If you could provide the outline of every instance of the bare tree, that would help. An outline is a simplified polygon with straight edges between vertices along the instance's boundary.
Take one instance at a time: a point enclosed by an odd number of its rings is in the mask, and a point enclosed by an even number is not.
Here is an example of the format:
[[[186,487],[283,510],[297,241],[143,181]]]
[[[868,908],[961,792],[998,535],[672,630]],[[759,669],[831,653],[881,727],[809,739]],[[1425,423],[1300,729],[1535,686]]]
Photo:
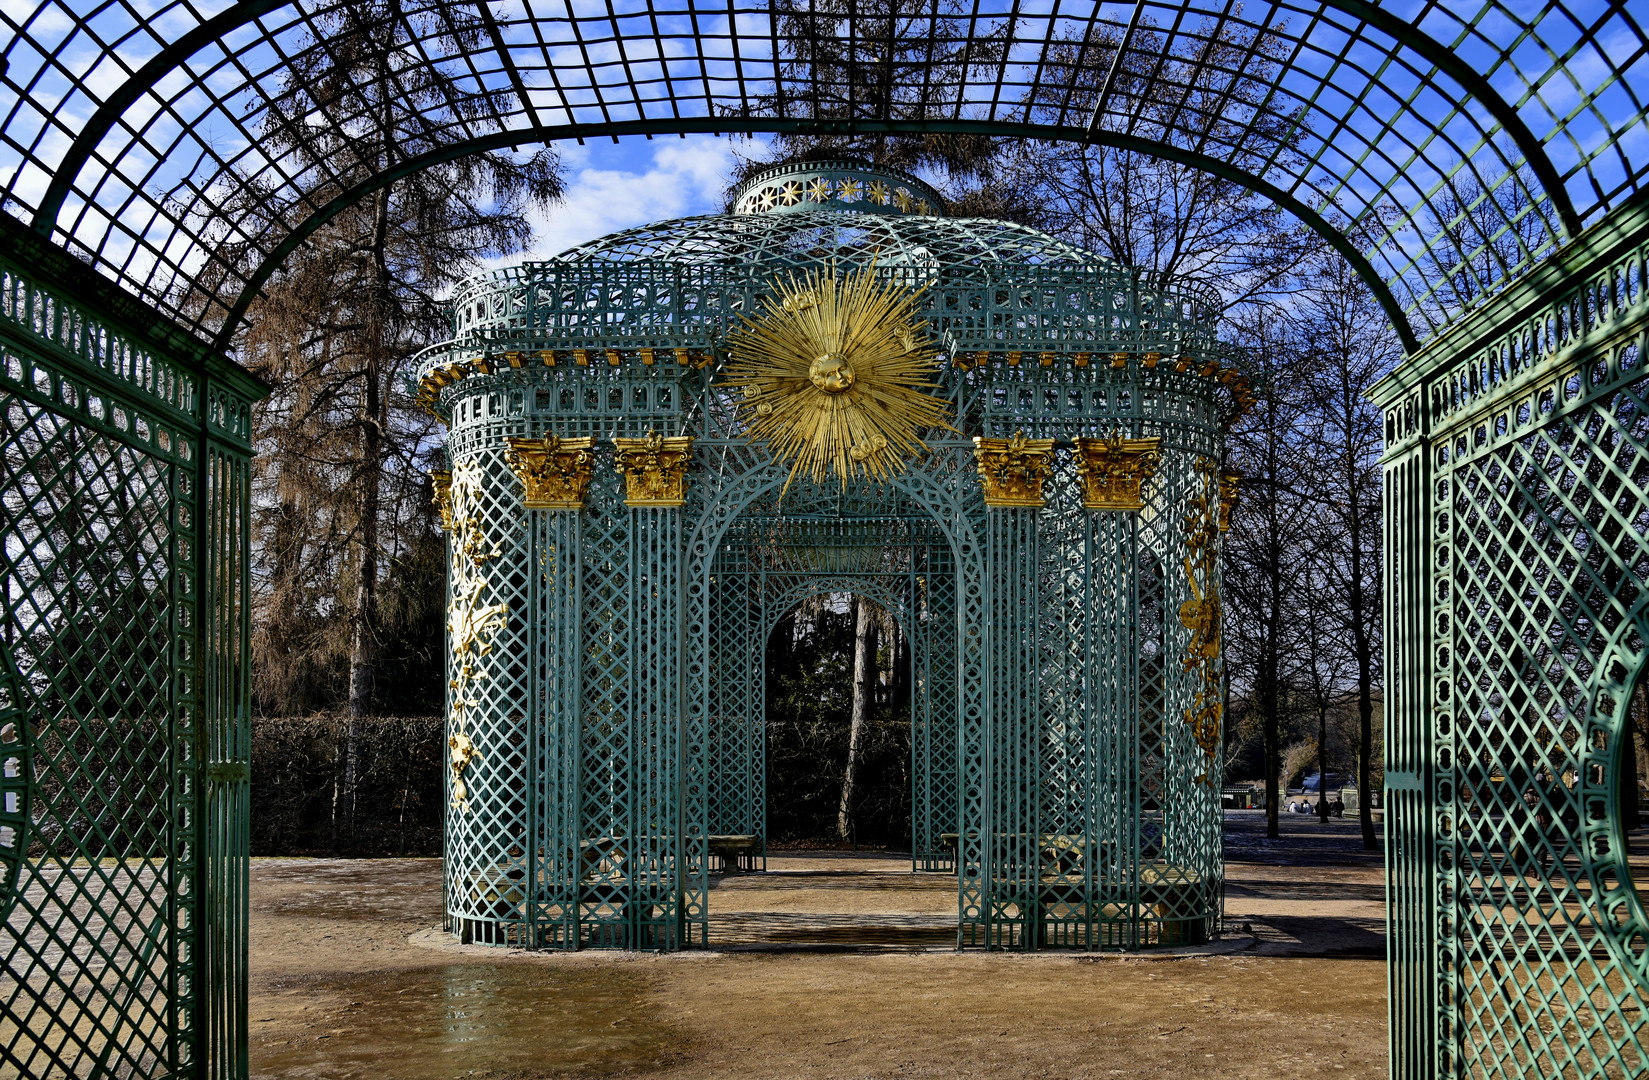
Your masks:
[[[1317,508],[1314,524],[1317,569],[1324,587],[1314,593],[1351,660],[1350,688],[1358,713],[1357,780],[1363,844],[1368,851],[1377,847],[1371,806],[1372,760],[1375,749],[1374,700],[1380,688],[1380,617],[1381,595],[1380,529],[1382,494],[1379,458],[1383,445],[1381,415],[1362,393],[1401,359],[1401,348],[1371,292],[1340,259],[1322,259],[1311,267],[1295,310],[1296,336],[1307,350],[1306,379],[1313,416],[1310,453],[1315,466],[1308,474]]]
[[[1298,612],[1310,552],[1303,538],[1313,506],[1303,494],[1302,471],[1311,467],[1303,452],[1302,419],[1306,403],[1292,369],[1296,360],[1286,321],[1259,309],[1237,327],[1263,370],[1258,404],[1233,428],[1227,452],[1242,473],[1243,511],[1233,516],[1231,531],[1227,534],[1225,586],[1228,599],[1225,638],[1233,681],[1261,718],[1269,836],[1278,837],[1279,769],[1286,699],[1299,680],[1296,667],[1309,652],[1299,640]]]
[[[466,155],[388,183],[327,221],[280,269],[249,311],[240,354],[275,390],[254,416],[254,440],[260,455],[254,478],[255,693],[261,709],[291,714],[343,703],[347,710],[335,819],[348,821],[356,781],[360,718],[372,711],[384,640],[398,629],[386,623],[382,592],[387,578],[403,587],[439,591],[440,575],[422,581],[392,573],[397,560],[427,549],[434,533],[425,470],[433,455],[434,419],[416,409],[403,384],[415,354],[449,329],[444,303],[455,284],[487,257],[519,251],[531,234],[526,210],[556,198],[562,190],[557,157],[543,149],[530,155],[499,152]],[[456,55],[480,47],[486,30],[474,7],[442,0],[409,10],[396,0],[367,0],[339,8],[320,20],[321,38],[293,52],[286,80],[262,116],[263,149],[327,178],[303,199],[290,202],[242,176],[232,202],[239,215],[220,250],[223,266],[243,269],[261,256],[261,246],[234,237],[283,235],[348,187],[392,172],[409,158],[457,141],[498,113],[509,91],[477,89],[443,67],[405,64],[406,51],[438,43]],[[390,613],[427,612],[429,602],[397,599]],[[236,276],[203,277],[204,292],[233,286]]]
[[[1289,291],[1295,267],[1322,243],[1274,203],[1230,180],[1162,156],[1098,145],[1018,143],[1004,172],[1021,178],[1040,212],[1036,224],[1073,242],[1162,277],[1197,276],[1219,287],[1228,306],[1273,299]],[[1264,109],[1284,46],[1280,36],[1244,29],[1232,22],[1205,24],[1199,44],[1169,49],[1164,36],[1146,23],[1118,56],[1120,42],[1109,29],[1097,29],[1086,39],[1056,43],[1044,68],[1052,77],[1028,92],[1026,106],[1031,118],[1054,123],[1095,115],[1103,129],[1123,115],[1170,146],[1196,151],[1210,144],[1223,147],[1232,161],[1261,175],[1271,159],[1289,160],[1303,131],[1298,117],[1274,114]]]

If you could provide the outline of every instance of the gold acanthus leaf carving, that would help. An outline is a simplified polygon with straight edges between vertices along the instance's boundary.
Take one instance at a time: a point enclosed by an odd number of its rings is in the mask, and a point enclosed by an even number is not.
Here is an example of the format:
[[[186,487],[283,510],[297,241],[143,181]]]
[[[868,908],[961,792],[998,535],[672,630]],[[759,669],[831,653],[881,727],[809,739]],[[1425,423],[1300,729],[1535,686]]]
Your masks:
[[[583,507],[593,473],[594,437],[564,438],[551,435],[539,439],[507,437],[506,459],[523,485],[523,505],[530,509],[578,510]]]
[[[1160,458],[1160,438],[1125,438],[1118,432],[1107,438],[1076,438],[1076,465],[1083,487],[1084,506],[1091,510],[1116,511],[1140,511],[1143,507],[1143,486],[1154,473]]]
[[[737,403],[749,437],[765,441],[777,460],[791,464],[790,480],[803,473],[816,482],[832,472],[844,485],[854,477],[883,479],[903,469],[907,459],[928,449],[917,434],[924,429],[948,427],[949,403],[926,392],[937,386],[938,359],[928,337],[929,323],[914,319],[920,294],[878,279],[872,266],[839,277],[834,270],[778,281],[775,297],[765,300],[760,314],[727,335],[730,357],[725,385],[743,392]]]
[[[487,538],[482,526],[481,491],[484,475],[481,465],[473,460],[458,464],[451,472],[448,490],[452,535],[449,543],[449,599],[446,627],[451,658],[449,748],[452,808],[460,813],[467,809],[468,789],[464,773],[479,753],[467,733],[468,712],[479,705],[473,685],[487,677],[479,662],[491,652],[494,637],[506,624],[509,608],[507,603],[490,604],[485,601],[491,589],[482,569],[502,554],[500,544]]]
[[[435,469],[429,472],[433,489],[432,504],[438,509],[442,529],[450,533],[453,527],[451,495],[452,475],[450,471]]]
[[[679,507],[685,505],[685,489],[686,469],[691,457],[692,436],[663,436],[650,432],[644,439],[614,438],[616,469],[624,475],[626,486],[626,504],[633,507]]]
[[[1028,439],[1021,429],[1009,439],[974,437],[976,461],[987,507],[1022,508],[1041,508],[1044,504],[1043,486],[1052,473],[1054,462],[1054,439]]]
[[[1220,746],[1223,711],[1222,609],[1218,589],[1218,511],[1221,488],[1215,465],[1204,457],[1194,463],[1202,492],[1194,495],[1184,520],[1186,551],[1184,563],[1191,598],[1182,603],[1178,613],[1181,623],[1191,632],[1182,661],[1183,671],[1196,674],[1198,680],[1192,703],[1184,711],[1184,718],[1198,746],[1205,752],[1211,770]],[[1210,784],[1208,770],[1196,778],[1199,783]]]

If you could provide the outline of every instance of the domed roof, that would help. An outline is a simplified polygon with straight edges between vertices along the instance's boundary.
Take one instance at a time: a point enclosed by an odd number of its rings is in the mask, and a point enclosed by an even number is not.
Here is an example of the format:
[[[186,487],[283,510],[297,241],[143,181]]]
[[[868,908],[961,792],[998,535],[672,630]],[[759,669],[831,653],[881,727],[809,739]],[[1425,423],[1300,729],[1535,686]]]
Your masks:
[[[957,269],[995,265],[1060,268],[1117,267],[1115,262],[1023,225],[987,218],[958,219],[939,216],[937,192],[909,174],[845,160],[780,166],[747,179],[735,196],[736,214],[705,215],[655,223],[601,237],[549,259],[549,264],[653,261],[697,266],[782,267],[828,264]]]
[[[909,215],[897,216],[846,211],[818,210],[803,214],[710,215],[666,221],[611,234],[556,256],[550,263],[658,261],[694,265],[745,265],[800,266],[834,262],[845,267],[867,264],[945,268],[1002,264],[1056,267],[1117,266],[1110,260],[1028,227],[996,219],[962,219]]]

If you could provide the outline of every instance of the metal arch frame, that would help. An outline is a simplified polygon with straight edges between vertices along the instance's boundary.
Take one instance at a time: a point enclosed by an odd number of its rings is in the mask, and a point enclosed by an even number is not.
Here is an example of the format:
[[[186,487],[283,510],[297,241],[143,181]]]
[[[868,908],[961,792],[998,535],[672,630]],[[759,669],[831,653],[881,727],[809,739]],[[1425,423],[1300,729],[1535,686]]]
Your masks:
[[[1231,179],[1294,213],[1350,259],[1352,242],[1336,235],[1336,221],[1371,245],[1365,258],[1351,259],[1360,276],[1375,285],[1374,262],[1390,275],[1375,292],[1401,294],[1412,315],[1392,322],[1412,353],[1416,326],[1426,337],[1485,303],[1485,296],[1521,279],[1584,221],[1641,188],[1649,168],[1627,154],[1608,109],[1624,101],[1641,119],[1649,96],[1627,74],[1649,45],[1641,26],[1623,10],[1584,24],[1564,7],[1548,5],[1531,21],[1502,10],[1505,0],[1485,0],[1476,19],[1429,0],[1407,20],[1367,0],[1273,0],[1272,14],[1259,21],[1171,0],[1139,0],[1131,29],[1148,6],[1157,18],[1146,20],[1152,31],[1192,47],[1231,26],[1240,55],[1230,60],[1198,60],[1189,74],[1156,63],[1132,111],[1109,111],[1127,142],[1083,138],[1065,122],[1081,80],[1041,103],[1034,90],[1051,65],[1063,71],[1070,61],[1053,50],[1080,39],[1086,57],[1088,36],[1122,27],[1097,6],[1085,15],[1060,15],[1014,39],[1032,51],[1016,59],[1012,72],[998,64],[988,120],[967,121],[946,86],[991,89],[992,72],[970,68],[937,85],[937,108],[953,118],[929,121],[927,130],[1026,131],[1038,138],[1135,149]],[[34,228],[53,233],[85,167],[113,130],[132,137],[111,147],[110,169],[86,193],[88,206],[70,225],[110,272],[144,290],[162,279],[186,283],[197,275],[192,259],[217,259],[205,234],[155,201],[152,184],[169,182],[132,155],[152,137],[153,119],[124,119],[135,103],[149,101],[164,114],[162,140],[175,147],[192,138],[200,117],[153,89],[214,42],[225,54],[191,77],[204,92],[208,111],[228,109],[227,99],[201,81],[226,64],[247,72],[244,89],[252,91],[278,76],[292,36],[316,49],[317,19],[326,15],[267,0],[247,0],[186,31],[176,42],[164,43],[147,20],[111,33],[72,16],[61,42],[49,33],[34,43],[43,59],[21,79],[26,96],[43,79],[64,81],[93,107],[92,123],[81,129],[24,95],[13,107],[28,123],[63,136],[69,150],[55,162],[20,125],[19,167],[39,176],[48,195],[34,211]],[[514,96],[478,122],[497,129],[503,146],[546,141],[540,105],[523,93],[529,70],[547,75],[542,92],[561,92],[592,77],[596,87],[622,86],[597,76],[621,69],[634,87],[664,86],[662,98],[603,92],[584,104],[562,100],[562,110],[600,112],[601,122],[569,124],[553,130],[571,138],[698,131],[787,130],[793,120],[729,120],[726,113],[747,116],[762,109],[769,77],[781,100],[797,76],[782,54],[738,67],[724,87],[701,62],[678,73],[663,57],[634,56],[624,45],[615,14],[573,20],[568,43],[583,45],[587,33],[618,50],[616,60],[583,52],[583,66],[559,64],[550,58],[560,38],[545,39],[545,19],[529,9],[521,18],[496,18],[484,4],[476,26],[482,40],[463,54],[424,49],[439,32],[408,28],[425,64],[469,56],[469,77],[489,79]],[[1233,164],[1245,160],[1245,141],[1265,122],[1287,123],[1285,108],[1304,110],[1314,122],[1293,127],[1315,141],[1295,159],[1284,157],[1280,143],[1246,167],[1264,175],[1283,169],[1277,184],[1243,178],[1243,168],[1206,169],[1220,159],[1202,153],[1210,135],[1180,124],[1184,118],[1204,114],[1187,97],[1201,78],[1212,76],[1224,101],[1233,101],[1227,79],[1244,80],[1254,63],[1276,73],[1271,86],[1237,122],[1243,133],[1215,138]],[[71,41],[87,39],[107,53],[133,37],[160,50],[102,100],[58,57]],[[740,34],[735,26],[719,33],[690,23],[696,11],[690,5],[654,18],[651,41],[731,41],[736,64]],[[293,17],[265,27],[259,40],[275,47],[276,62],[251,74],[232,30],[283,8]],[[978,20],[1012,20],[1013,14],[975,2],[972,23],[929,15],[959,48],[965,48]],[[99,211],[107,184],[124,185],[126,205],[146,205],[154,211],[139,233],[119,213]],[[1599,85],[1580,82],[1567,66],[1581,47],[1597,53],[1608,73]],[[1133,142],[1142,123],[1188,136],[1187,150],[1169,155],[1173,135]],[[1611,137],[1582,144],[1570,128],[1582,112]],[[1510,72],[1524,91],[1515,107],[1489,82],[1497,72]],[[1529,69],[1513,60],[1512,49],[1526,41],[1545,54],[1546,66]],[[673,116],[644,121],[614,120],[630,110],[646,116],[654,100],[674,102]],[[1480,26],[1481,16],[1499,12],[1518,33],[1514,42]],[[1549,102],[1541,88],[1553,79],[1573,90],[1579,106]],[[272,179],[301,206],[308,203],[295,178],[277,168]],[[172,310],[173,321],[202,338],[213,333],[203,319]],[[1637,47],[1626,55],[1600,44],[1602,35],[1622,30]],[[1532,107],[1550,120],[1551,132],[1542,139],[1521,119]],[[187,252],[173,257],[151,237],[165,233],[187,239]],[[1039,126],[1013,121],[1038,109],[1058,114],[1059,123]],[[1546,144],[1568,138],[1567,172],[1560,172]],[[1567,183],[1589,183],[1593,201],[1577,208]],[[1380,110],[1387,102],[1419,127],[1415,136]],[[836,130],[892,130],[887,121],[858,120]],[[1447,126],[1431,115],[1422,93],[1438,98],[1450,118]],[[462,138],[477,129],[473,117],[441,132]],[[205,174],[186,181],[201,199],[214,181]],[[1406,225],[1381,228],[1382,208],[1395,210]],[[1351,53],[1369,48],[1385,63],[1366,65]],[[682,104],[705,108],[705,118],[684,120]],[[205,147],[204,153],[224,170],[240,167]],[[1320,26],[1339,44],[1312,44]],[[1159,106],[1172,111],[1167,121],[1141,112]],[[1343,194],[1357,205],[1328,216]],[[1496,203],[1508,184],[1515,211]],[[524,63],[520,50],[543,56],[541,64]],[[1287,32],[1271,29],[1276,19],[1299,25]],[[214,320],[223,309],[216,297],[206,310]],[[253,243],[273,241],[283,223]],[[1434,36],[1433,18],[1452,44]],[[1186,21],[1200,10],[1208,25]],[[23,23],[19,40],[36,41]],[[1000,93],[1011,84],[1024,98]],[[1452,134],[1457,118],[1470,130]],[[678,90],[675,78],[698,81]],[[27,209],[32,196],[12,195]],[[1304,185],[1316,195],[1290,195]],[[1311,221],[1301,207],[1324,216]],[[1387,310],[1400,306],[1382,294]],[[1486,75],[1469,66],[1479,58]],[[722,111],[727,101],[744,107]]]
[[[214,40],[268,12],[287,5],[291,0],[244,0],[195,27],[146,63],[97,109],[62,160],[31,223],[35,230],[49,236],[75,179],[97,145],[129,106],[174,68]],[[1571,237],[1580,231],[1581,220],[1545,149],[1505,99],[1447,48],[1415,26],[1364,0],[1324,0],[1324,6],[1348,14],[1380,29],[1437,66],[1479,101],[1515,142],[1559,214],[1566,233]],[[541,142],[558,137],[548,134],[525,92],[524,83],[486,2],[479,4],[494,48],[507,70],[509,79]],[[1089,124],[1086,138],[1071,141],[1092,142],[1098,123]],[[1136,24],[1144,2],[1136,5],[1134,17]],[[1116,51],[1118,59],[1125,53],[1125,45]],[[601,125],[603,135],[613,125]],[[582,138],[578,133],[559,137]]]
[[[909,571],[875,572],[842,572],[832,571],[805,585],[798,585],[771,599],[763,596],[765,635],[770,636],[782,619],[801,602],[814,596],[845,592],[866,595],[893,614],[900,623],[902,632],[910,633],[906,622],[910,616],[908,598],[881,586],[878,579],[908,577]],[[770,577],[807,576],[801,572],[777,571],[765,575]]]
[[[1334,7],[1386,32],[1433,63],[1483,105],[1513,140],[1540,182],[1544,193],[1551,201],[1569,239],[1581,232],[1583,222],[1545,149],[1515,110],[1485,79],[1467,65],[1452,51],[1408,22],[1365,0],[1325,0],[1325,6]]]
[[[107,98],[87,122],[82,132],[71,145],[50,183],[31,224],[35,231],[49,237],[56,226],[58,216],[75,180],[97,146],[127,109],[170,72],[205,46],[262,15],[290,4],[293,0],[240,0],[235,4],[191,29],[148,61]]]
[[[1371,289],[1409,355],[1418,352],[1422,343],[1387,283],[1368,260],[1325,216],[1270,182],[1214,158],[1154,140],[1102,130],[1083,140],[1070,140],[1062,127],[982,121],[863,121],[841,122],[706,118],[700,121],[624,122],[607,125],[576,125],[546,129],[545,142],[607,135],[809,133],[937,133],[1003,135],[1055,141],[1076,141],[1153,155],[1208,172],[1268,198],[1297,217],[1335,249]],[[423,169],[471,154],[527,143],[520,132],[496,132],[409,158],[338,195],[301,223],[276,246],[247,281],[211,346],[219,352],[227,351],[241,320],[264,284],[292,252],[332,218],[381,188]]]

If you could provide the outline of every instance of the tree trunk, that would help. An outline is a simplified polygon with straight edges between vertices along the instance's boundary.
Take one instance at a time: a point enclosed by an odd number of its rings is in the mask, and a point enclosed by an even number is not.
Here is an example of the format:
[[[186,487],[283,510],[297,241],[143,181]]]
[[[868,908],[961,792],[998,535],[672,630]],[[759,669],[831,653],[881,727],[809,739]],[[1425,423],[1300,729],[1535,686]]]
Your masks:
[[[359,768],[359,720],[370,714],[375,676],[375,646],[379,532],[386,401],[381,383],[389,332],[387,315],[391,308],[387,259],[390,186],[379,191],[375,205],[372,250],[375,296],[370,308],[373,314],[362,340],[365,352],[359,412],[360,450],[356,478],[360,490],[356,536],[358,577],[351,617],[351,642],[348,703],[341,794],[334,816],[351,826]]]
[[[1319,733],[1317,752],[1317,766],[1319,782],[1319,797],[1317,803],[1317,812],[1320,822],[1327,824],[1329,813],[1327,794],[1327,756],[1326,703],[1319,697]]]
[[[874,606],[866,597],[856,595],[854,599],[855,621],[855,643],[854,682],[848,753],[838,811],[838,835],[843,840],[852,839],[851,814],[857,770],[864,730],[874,693],[877,674]]]
[[[1261,702],[1265,764],[1268,838],[1280,838],[1279,810],[1280,806],[1280,659],[1279,655],[1280,619],[1280,578],[1273,563],[1270,587],[1270,607],[1260,663]]]
[[[1367,630],[1364,608],[1368,599],[1362,587],[1361,535],[1354,508],[1351,557],[1352,573],[1351,617],[1358,670],[1359,748],[1357,764],[1358,813],[1363,849],[1372,851],[1378,848],[1372,815],[1371,762],[1373,751],[1373,688],[1376,672],[1372,640]]]
[[[1262,673],[1261,706],[1265,763],[1265,775],[1267,836],[1274,839],[1280,837],[1279,816],[1280,790],[1279,780],[1280,764],[1279,733],[1279,707],[1274,660],[1268,656],[1261,661],[1270,669]]]

